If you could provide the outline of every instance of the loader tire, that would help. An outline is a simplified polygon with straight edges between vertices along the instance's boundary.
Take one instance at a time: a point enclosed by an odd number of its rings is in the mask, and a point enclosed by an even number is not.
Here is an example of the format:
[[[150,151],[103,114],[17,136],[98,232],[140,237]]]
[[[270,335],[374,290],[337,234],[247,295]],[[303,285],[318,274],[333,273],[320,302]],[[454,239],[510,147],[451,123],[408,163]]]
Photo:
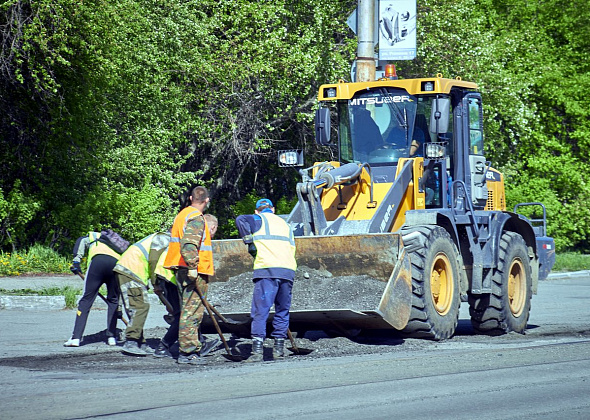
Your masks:
[[[451,337],[454,333],[458,323],[460,303],[459,278],[459,253],[452,239],[446,230],[437,226],[426,226],[416,228],[403,232],[404,245],[410,256],[412,275],[412,305],[409,322],[402,332],[406,336],[416,338],[424,338],[436,340],[442,340]]]
[[[504,232],[500,241],[499,258],[497,266],[492,275],[492,293],[483,295],[471,295],[469,299],[471,322],[474,329],[479,332],[490,335],[501,335],[512,331],[524,334],[530,314],[532,291],[532,272],[526,244],[521,235],[513,232]]]

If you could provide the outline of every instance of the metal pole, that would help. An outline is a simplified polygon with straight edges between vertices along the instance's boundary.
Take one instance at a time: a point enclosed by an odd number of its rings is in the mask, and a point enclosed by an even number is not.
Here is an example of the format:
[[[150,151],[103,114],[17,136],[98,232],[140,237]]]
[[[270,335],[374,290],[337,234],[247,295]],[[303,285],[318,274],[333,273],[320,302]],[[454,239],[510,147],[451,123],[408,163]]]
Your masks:
[[[376,76],[376,65],[374,55],[374,36],[375,0],[358,0],[357,14],[357,26],[358,36],[357,57],[356,82],[361,82],[374,81]]]

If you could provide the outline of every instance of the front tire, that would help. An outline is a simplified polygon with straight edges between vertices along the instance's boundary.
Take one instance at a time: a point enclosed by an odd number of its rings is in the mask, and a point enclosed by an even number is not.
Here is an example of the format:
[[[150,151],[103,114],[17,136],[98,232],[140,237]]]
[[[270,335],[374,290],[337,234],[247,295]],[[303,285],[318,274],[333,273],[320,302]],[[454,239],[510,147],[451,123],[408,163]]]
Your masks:
[[[409,322],[402,332],[405,336],[438,340],[450,338],[454,333],[458,323],[460,303],[459,284],[459,253],[448,232],[439,226],[424,226],[404,232],[404,245],[408,250],[412,267],[412,306]]]
[[[492,293],[484,295],[474,295],[469,298],[471,322],[476,331],[491,335],[498,335],[507,333],[511,331],[524,334],[530,314],[532,291],[532,272],[526,244],[522,236],[514,232],[504,232],[501,238],[498,264],[492,276]]]

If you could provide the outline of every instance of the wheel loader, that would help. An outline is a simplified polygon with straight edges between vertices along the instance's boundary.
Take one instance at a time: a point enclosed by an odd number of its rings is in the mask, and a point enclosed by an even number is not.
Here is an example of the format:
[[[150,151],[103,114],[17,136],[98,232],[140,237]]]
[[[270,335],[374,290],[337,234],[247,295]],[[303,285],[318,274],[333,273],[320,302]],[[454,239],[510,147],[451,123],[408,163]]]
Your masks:
[[[303,180],[297,184],[298,202],[290,214],[283,216],[292,227],[296,238],[298,267],[309,278],[309,272],[328,274],[334,289],[319,289],[312,308],[297,298],[298,279],[294,283],[293,309],[291,313],[291,329],[295,331],[318,330],[347,332],[365,330],[397,330],[404,336],[440,340],[452,337],[457,326],[461,303],[467,303],[474,331],[491,335],[525,331],[538,280],[546,278],[555,261],[554,241],[546,234],[546,211],[542,203],[521,203],[511,211],[506,210],[503,175],[491,166],[484,153],[483,102],[475,83],[442,77],[399,79],[391,71],[376,81],[327,84],[319,88],[315,127],[317,144],[332,148],[339,160],[319,163],[299,171]],[[215,281],[231,281],[232,276],[251,270],[252,260],[241,240],[214,241]],[[349,308],[346,296],[337,306],[323,307],[338,287],[339,275],[358,280],[359,289],[371,281],[375,298],[373,307]],[[279,155],[279,162],[286,166],[301,164],[301,154],[297,151],[285,151]],[[357,284],[346,285],[351,297]],[[249,307],[242,310],[246,320]],[[212,285],[212,300],[216,294]]]

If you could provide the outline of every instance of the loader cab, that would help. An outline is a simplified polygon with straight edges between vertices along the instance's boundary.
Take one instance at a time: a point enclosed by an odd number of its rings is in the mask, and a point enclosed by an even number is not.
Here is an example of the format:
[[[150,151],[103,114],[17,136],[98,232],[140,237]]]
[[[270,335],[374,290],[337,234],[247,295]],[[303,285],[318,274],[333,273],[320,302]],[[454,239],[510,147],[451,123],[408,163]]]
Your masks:
[[[446,181],[454,159],[453,152],[453,120],[451,116],[451,102],[448,95],[410,95],[406,90],[392,87],[379,87],[358,92],[351,100],[340,100],[337,104],[339,120],[338,126],[340,162],[369,163],[375,183],[393,182],[399,158],[409,158],[424,157],[425,145],[435,142],[445,145],[445,166],[439,161],[425,159],[425,165],[429,165],[428,179],[425,180],[426,196],[426,208],[442,207],[447,200],[442,187],[446,188]]]
[[[357,93],[351,100],[338,101],[339,131],[339,149],[341,161],[346,162],[369,163],[372,167],[387,166],[394,166],[400,157],[410,157],[411,139],[415,124],[417,104],[416,97],[408,94],[405,90],[388,87],[381,87]]]
[[[424,158],[424,188],[427,196],[424,205],[428,208],[442,208],[454,206],[450,199],[452,182],[458,180],[465,185],[465,196],[476,209],[485,208],[488,203],[487,179],[491,176],[490,165],[483,155],[483,116],[481,95],[475,91],[477,85],[457,79],[445,79],[438,77],[431,79],[381,80],[375,82],[349,83],[344,82],[321,86],[319,96],[322,106],[316,116],[316,138],[319,144],[337,146],[340,162],[370,165],[372,183],[391,183],[395,181],[397,165],[400,158]],[[327,107],[337,112],[338,119],[337,142],[330,136],[330,113]],[[429,150],[437,150],[434,156]]]

